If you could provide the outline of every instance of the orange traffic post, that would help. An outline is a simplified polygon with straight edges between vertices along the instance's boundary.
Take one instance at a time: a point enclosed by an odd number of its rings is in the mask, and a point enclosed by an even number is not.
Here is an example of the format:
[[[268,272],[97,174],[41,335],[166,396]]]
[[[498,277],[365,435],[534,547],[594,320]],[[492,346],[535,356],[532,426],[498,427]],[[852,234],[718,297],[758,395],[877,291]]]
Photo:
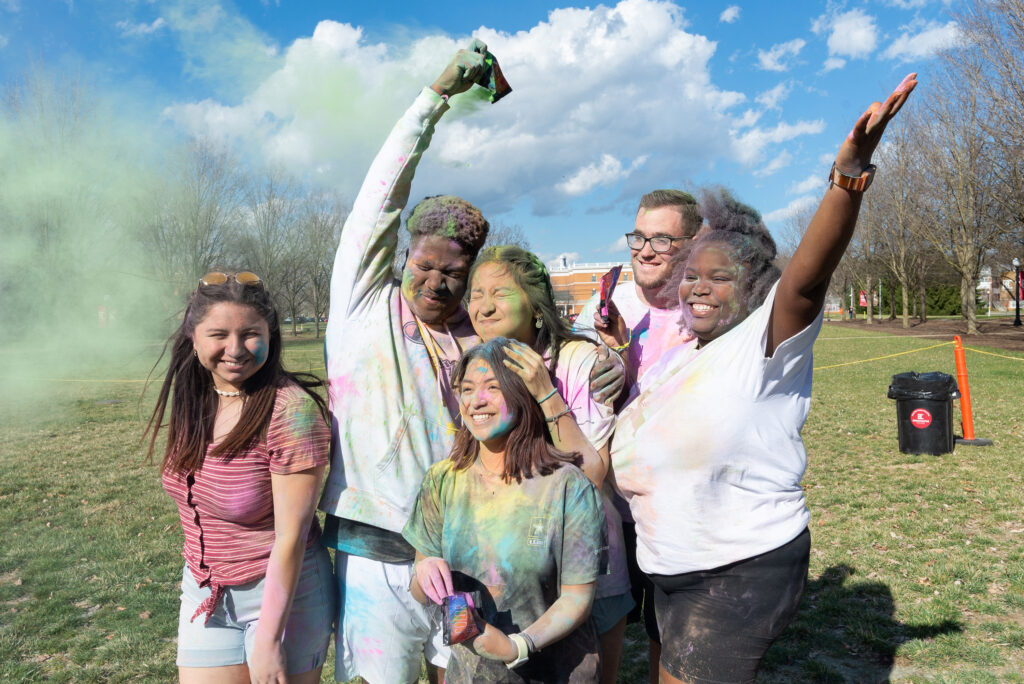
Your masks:
[[[974,429],[972,407],[968,378],[965,351],[961,338],[958,334],[954,339],[954,347],[957,383],[960,394],[961,413],[963,434],[963,438],[957,438],[957,444],[984,446],[993,445],[992,440],[975,438]]]

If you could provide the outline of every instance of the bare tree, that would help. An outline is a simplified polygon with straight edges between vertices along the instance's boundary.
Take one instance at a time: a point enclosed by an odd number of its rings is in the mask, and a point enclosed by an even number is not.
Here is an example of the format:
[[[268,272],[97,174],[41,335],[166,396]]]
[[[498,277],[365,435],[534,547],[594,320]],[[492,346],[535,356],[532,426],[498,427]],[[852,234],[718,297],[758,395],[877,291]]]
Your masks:
[[[485,246],[507,245],[514,245],[530,252],[531,246],[521,226],[517,224],[511,224],[495,223],[491,225],[485,244]]]
[[[206,139],[198,138],[192,140],[181,150],[154,211],[152,221],[141,238],[151,255],[154,267],[167,281],[185,289],[192,287],[197,280],[213,266],[224,265],[229,261],[228,246],[238,227],[240,217],[239,206],[242,196],[242,185],[237,169],[237,162],[230,152]]]
[[[272,169],[258,172],[247,180],[245,192],[245,216],[244,227],[239,245],[239,252],[248,267],[259,275],[267,284],[269,290],[277,296],[283,294],[285,274],[295,256],[300,210],[298,198],[300,191],[298,183],[283,171]],[[292,295],[302,288],[294,289]]]
[[[976,62],[980,64],[987,87],[978,96],[986,99],[986,115],[978,119],[978,124],[986,133],[997,150],[990,160],[993,179],[1001,187],[990,198],[1005,212],[1006,229],[991,245],[993,270],[1003,271],[1008,269],[1012,258],[1024,256],[1024,138],[1020,135],[1024,127],[1024,0],[974,0],[960,6],[955,17],[970,46],[970,50],[950,50],[943,55],[944,62],[950,70],[964,78],[977,74]]]
[[[920,200],[924,183],[913,137],[915,126],[913,111],[906,111],[888,128],[886,141],[878,153],[879,176],[871,192],[872,201],[880,208],[876,214],[878,222],[879,255],[900,288],[902,303],[902,327],[909,328],[910,297],[914,290],[915,280],[920,272],[920,262],[927,247],[919,229],[923,211]],[[890,301],[896,300],[892,289]]]
[[[319,338],[321,330],[321,320],[329,311],[329,289],[335,254],[342,227],[348,212],[340,198],[321,193],[313,196],[307,200],[301,224],[300,238],[306,255],[304,259],[305,278],[307,289],[306,298],[311,308],[315,323],[315,335]]]
[[[920,227],[921,234],[937,249],[960,277],[961,310],[970,334],[977,334],[976,288],[982,265],[989,247],[1002,232],[1004,223],[1000,219],[998,205],[992,194],[998,192],[993,166],[994,143],[980,123],[988,116],[986,69],[977,52],[967,48],[960,51],[955,69],[949,67],[936,75],[936,86],[925,102],[927,122],[917,127],[918,142],[925,154],[925,166],[929,171],[928,189],[932,219],[923,221]]]

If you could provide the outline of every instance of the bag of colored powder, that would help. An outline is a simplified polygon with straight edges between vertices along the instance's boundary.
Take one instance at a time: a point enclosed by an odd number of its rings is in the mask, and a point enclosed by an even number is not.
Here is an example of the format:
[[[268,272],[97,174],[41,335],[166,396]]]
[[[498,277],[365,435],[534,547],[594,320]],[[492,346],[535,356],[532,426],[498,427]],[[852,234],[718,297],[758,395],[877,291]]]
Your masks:
[[[479,632],[474,613],[474,607],[472,597],[467,592],[456,592],[443,599],[442,607],[443,611],[443,643],[448,646],[460,643],[476,636]]]
[[[490,100],[492,104],[496,102],[512,91],[510,86],[504,76],[496,59],[489,51],[485,53],[484,60],[486,66],[485,70],[476,83],[486,89],[490,92]]]

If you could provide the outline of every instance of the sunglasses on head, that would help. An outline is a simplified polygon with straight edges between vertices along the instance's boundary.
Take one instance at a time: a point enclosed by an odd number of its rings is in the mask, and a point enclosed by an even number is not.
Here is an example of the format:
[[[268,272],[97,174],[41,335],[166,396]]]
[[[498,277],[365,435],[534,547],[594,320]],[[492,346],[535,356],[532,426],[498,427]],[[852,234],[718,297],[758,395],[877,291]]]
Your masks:
[[[260,277],[253,273],[248,271],[244,271],[236,274],[228,274],[221,272],[210,272],[199,279],[199,286],[223,285],[230,279],[234,279],[239,285],[257,287],[263,290],[264,284]]]

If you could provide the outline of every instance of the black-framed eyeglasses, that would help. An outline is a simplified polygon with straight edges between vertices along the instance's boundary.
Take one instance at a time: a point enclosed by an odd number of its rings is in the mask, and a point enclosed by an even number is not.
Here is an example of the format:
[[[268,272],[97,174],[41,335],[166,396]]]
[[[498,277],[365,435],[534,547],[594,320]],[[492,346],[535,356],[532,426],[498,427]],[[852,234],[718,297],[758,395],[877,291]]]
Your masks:
[[[199,286],[223,285],[230,279],[234,279],[239,285],[257,287],[262,289],[265,285],[260,277],[253,273],[248,271],[244,271],[234,274],[228,274],[221,272],[210,272],[203,276],[199,281]]]
[[[630,249],[641,251],[649,241],[652,249],[655,253],[664,253],[670,250],[674,241],[678,241],[690,239],[686,237],[678,238],[667,236],[655,236],[649,238],[641,234],[634,232],[625,234],[627,245]]]

